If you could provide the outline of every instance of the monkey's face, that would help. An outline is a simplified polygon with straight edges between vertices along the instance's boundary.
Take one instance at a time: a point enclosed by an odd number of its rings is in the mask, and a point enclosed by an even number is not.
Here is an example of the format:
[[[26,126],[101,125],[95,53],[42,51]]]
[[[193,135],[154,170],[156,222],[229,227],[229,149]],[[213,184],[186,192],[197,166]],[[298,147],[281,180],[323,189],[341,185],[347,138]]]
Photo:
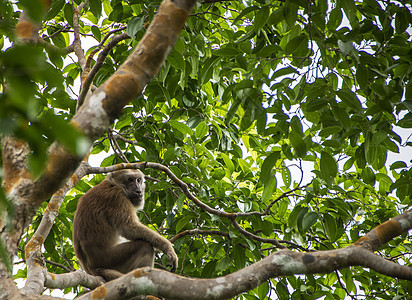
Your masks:
[[[145,186],[144,177],[145,176],[131,176],[129,175],[127,179],[128,182],[125,191],[128,198],[134,206],[138,209],[142,209],[144,205]]]
[[[144,204],[145,188],[145,181],[144,174],[139,170],[132,170],[126,169],[111,173],[107,177],[108,180],[122,188],[125,193],[127,197],[131,202],[135,208],[139,210],[143,208]]]

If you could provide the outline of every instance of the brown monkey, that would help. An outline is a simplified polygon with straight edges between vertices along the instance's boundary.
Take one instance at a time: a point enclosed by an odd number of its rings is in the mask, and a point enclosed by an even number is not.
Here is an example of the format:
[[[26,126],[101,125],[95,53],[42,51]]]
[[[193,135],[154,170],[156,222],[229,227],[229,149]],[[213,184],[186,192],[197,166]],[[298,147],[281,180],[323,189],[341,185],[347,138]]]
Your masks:
[[[140,223],[135,211],[143,209],[145,191],[144,174],[139,170],[129,170],[125,169],[111,173],[102,182],[91,189],[80,198],[78,204],[73,223],[73,239],[75,253],[85,271],[93,275],[101,276],[107,281],[113,280],[134,269],[147,266],[154,267],[154,247],[163,250],[172,266],[172,271],[175,271],[178,263],[178,258],[170,242],[159,234]]]

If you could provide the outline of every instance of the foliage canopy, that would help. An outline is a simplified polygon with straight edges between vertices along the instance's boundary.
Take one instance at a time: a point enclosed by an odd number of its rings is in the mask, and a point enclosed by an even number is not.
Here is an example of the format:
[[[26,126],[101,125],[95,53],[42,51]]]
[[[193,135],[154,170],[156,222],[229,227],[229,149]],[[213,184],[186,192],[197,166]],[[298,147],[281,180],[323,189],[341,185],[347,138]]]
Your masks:
[[[396,156],[400,149],[411,147],[412,143],[401,129],[412,128],[412,82],[411,5],[395,1],[296,0],[288,1],[253,0],[241,1],[208,1],[197,4],[178,40],[157,77],[145,87],[144,94],[133,100],[106,135],[94,143],[92,153],[104,158],[100,166],[109,166],[122,162],[156,162],[168,166],[202,202],[217,210],[245,214],[237,218],[238,228],[227,218],[217,216],[197,207],[164,175],[155,170],[146,170],[146,174],[155,180],[149,181],[145,212],[140,214],[141,220],[171,238],[182,232],[192,233],[175,240],[174,245],[180,261],[179,273],[186,276],[208,278],[229,274],[255,262],[275,249],[272,239],[279,239],[281,244],[297,251],[338,249],[347,246],[372,229],[411,206],[412,176],[410,157]],[[35,20],[41,20],[40,0],[15,2],[0,2],[0,106],[0,132],[28,140],[32,150],[30,165],[34,174],[39,174],[45,165],[47,147],[56,139],[75,152],[83,151],[85,141],[67,124],[76,111],[81,66],[70,48],[73,37],[73,8],[83,1],[54,0],[43,20],[39,43],[9,47],[9,42],[15,40],[14,27],[23,8]],[[115,33],[125,32],[131,38],[118,42],[109,52],[93,80],[93,85],[98,86],[114,73],[142,37],[161,1],[90,0],[80,13],[80,33],[87,58],[108,44]],[[268,281],[238,299],[263,299],[270,296],[282,299],[343,299],[346,295],[385,299],[403,299],[412,294],[412,283],[383,276],[368,269],[354,267],[323,275],[289,276]],[[44,258],[64,265],[78,268],[71,241],[72,221],[78,197],[104,178],[98,175],[90,179],[84,179],[67,195],[51,232],[45,242]],[[396,238],[379,250],[379,255],[407,265],[412,246],[410,237],[405,234]],[[43,204],[20,245],[22,250],[38,226],[47,203]],[[50,273],[67,272],[58,266],[48,265]],[[15,277],[26,277],[25,270],[20,270]],[[388,162],[390,152],[398,159]],[[167,260],[159,257],[158,262],[166,264]],[[82,291],[80,287],[64,291]]]

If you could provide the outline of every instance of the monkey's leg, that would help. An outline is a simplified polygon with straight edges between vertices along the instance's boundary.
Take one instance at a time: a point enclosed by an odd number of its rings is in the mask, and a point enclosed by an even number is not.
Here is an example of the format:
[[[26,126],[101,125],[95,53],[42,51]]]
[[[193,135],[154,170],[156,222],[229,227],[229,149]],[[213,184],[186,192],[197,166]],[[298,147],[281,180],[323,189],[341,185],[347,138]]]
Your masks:
[[[133,244],[133,247],[139,248],[135,252],[130,255],[128,259],[116,269],[123,273],[127,273],[135,269],[143,267],[154,267],[154,260],[155,252],[152,246],[148,242],[140,240],[133,241],[118,245],[119,246],[126,244]]]
[[[101,252],[99,256],[94,256],[95,261],[91,263],[90,270],[96,275],[101,276],[108,281],[115,279],[137,268],[149,266],[153,268],[154,262],[154,249],[150,244],[142,240],[133,241],[122,243],[110,248],[108,248]]]
[[[93,271],[94,275],[103,277],[106,281],[107,282],[116,279],[120,277],[125,274],[118,271],[111,269],[99,268],[95,268],[97,269],[93,269]]]

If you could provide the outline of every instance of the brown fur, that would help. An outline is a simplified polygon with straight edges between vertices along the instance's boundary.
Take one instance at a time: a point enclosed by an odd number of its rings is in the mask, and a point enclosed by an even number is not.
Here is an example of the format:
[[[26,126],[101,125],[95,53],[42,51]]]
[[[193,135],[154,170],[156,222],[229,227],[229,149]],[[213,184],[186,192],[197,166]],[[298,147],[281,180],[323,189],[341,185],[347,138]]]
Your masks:
[[[176,269],[178,260],[171,243],[166,239],[156,232],[141,224],[136,214],[136,207],[142,208],[144,203],[144,175],[138,170],[120,170],[109,175],[102,182],[91,189],[79,199],[73,225],[73,237],[75,253],[85,271],[90,274],[101,276],[108,281],[119,277],[137,268],[148,266],[153,267],[154,261],[154,247],[165,252],[172,266],[172,270]],[[119,243],[120,236],[128,241]],[[136,179],[134,182],[129,182],[130,178]]]

